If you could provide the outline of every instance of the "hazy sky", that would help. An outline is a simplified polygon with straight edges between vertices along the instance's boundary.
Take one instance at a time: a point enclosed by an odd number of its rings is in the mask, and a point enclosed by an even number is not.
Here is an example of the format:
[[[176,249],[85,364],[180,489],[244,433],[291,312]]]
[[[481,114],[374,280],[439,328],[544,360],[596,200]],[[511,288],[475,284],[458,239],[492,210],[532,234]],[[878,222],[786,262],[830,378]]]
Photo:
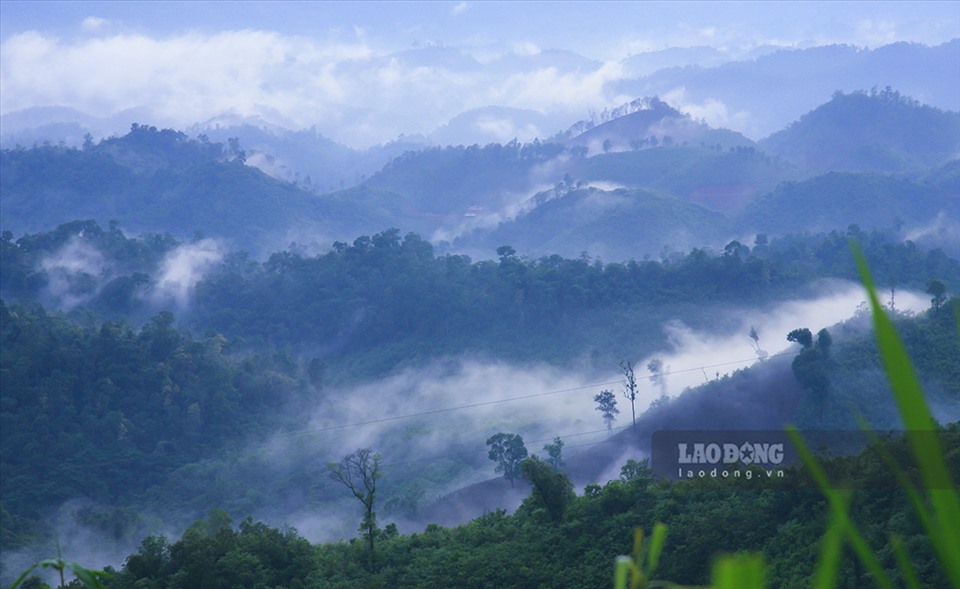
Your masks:
[[[597,59],[618,59],[639,51],[689,45],[746,46],[768,43],[799,45],[839,43],[870,47],[895,41],[913,41],[936,45],[958,35],[960,2],[477,2],[118,2],[28,2],[3,0],[0,33],[2,39],[30,30],[73,40],[121,33],[163,37],[191,32],[206,35],[227,30],[253,29],[343,43],[363,41],[379,51],[394,51],[432,42],[483,52],[497,52],[531,43],[540,47],[569,49]]]
[[[321,132],[347,143],[360,144],[388,140],[402,133],[428,132],[463,111],[493,105],[561,114],[569,124],[587,114],[637,97],[611,94],[610,83],[627,75],[620,60],[634,54],[671,47],[712,46],[735,56],[767,43],[798,48],[837,42],[870,48],[900,40],[935,45],[960,35],[960,2],[203,2],[28,2],[0,1],[0,115],[37,106],[65,105],[101,118],[130,108],[145,108],[153,124],[183,127],[225,113],[239,117],[255,116],[289,127],[317,126]],[[568,49],[598,62],[588,67],[540,53],[549,49]],[[521,69],[497,69],[489,65],[502,56],[522,56]],[[409,54],[396,52],[438,45],[460,51]],[[504,128],[504,136],[518,130]]]

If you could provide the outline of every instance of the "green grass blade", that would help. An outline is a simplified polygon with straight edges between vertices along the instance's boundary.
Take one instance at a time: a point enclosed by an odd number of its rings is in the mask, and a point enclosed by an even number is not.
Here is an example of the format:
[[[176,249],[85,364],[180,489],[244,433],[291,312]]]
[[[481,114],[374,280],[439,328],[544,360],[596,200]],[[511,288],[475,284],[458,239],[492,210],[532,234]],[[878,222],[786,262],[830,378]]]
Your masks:
[[[884,445],[878,438],[866,422],[861,417],[860,422],[861,429],[867,433],[881,459],[896,478],[899,486],[907,495],[927,535],[932,538],[937,533],[937,529],[919,491]]]
[[[631,558],[627,556],[618,556],[616,562],[615,568],[614,587],[616,589],[628,589],[627,584],[627,580],[633,563]]]
[[[899,566],[903,575],[904,581],[908,589],[921,589],[921,585],[899,536],[891,536],[891,544]]]
[[[908,438],[912,452],[918,465],[932,508],[933,518],[937,525],[930,539],[953,587],[960,587],[960,499],[943,458],[944,454],[937,435],[911,434],[911,431],[925,432],[934,429],[934,422],[918,379],[903,345],[896,333],[892,323],[880,304],[864,256],[856,244],[852,246],[862,281],[867,289],[873,313],[875,333],[879,349]]]
[[[76,563],[66,563],[66,565],[83,584],[88,589],[106,589],[100,578],[108,575],[106,572],[87,569]]]
[[[792,426],[787,426],[787,432],[798,451],[805,465],[827,498],[831,511],[831,515],[842,527],[854,551],[873,576],[878,585],[883,589],[894,589],[893,585],[879,561],[854,525],[849,519],[843,495],[832,488],[826,474],[806,445],[796,428]]]
[[[736,554],[722,557],[714,563],[711,576],[714,589],[762,589],[766,586],[765,579],[765,565],[761,554]]]
[[[820,552],[814,578],[813,589],[832,589],[835,585],[836,577],[842,554],[844,531],[844,524],[835,514],[831,513],[827,530],[821,542]],[[843,508],[845,513],[849,504],[849,496],[845,496]]]
[[[633,562],[636,567],[639,568],[643,566],[643,561],[644,555],[642,549],[644,538],[644,533],[643,529],[638,527],[634,529],[634,534],[632,554]]]
[[[667,527],[665,524],[658,522],[655,525],[649,541],[646,568],[646,577],[651,580],[659,562],[659,558],[663,549],[667,532]]]
[[[37,563],[28,568],[11,586],[11,589],[16,589],[30,574],[34,570],[40,565]]]

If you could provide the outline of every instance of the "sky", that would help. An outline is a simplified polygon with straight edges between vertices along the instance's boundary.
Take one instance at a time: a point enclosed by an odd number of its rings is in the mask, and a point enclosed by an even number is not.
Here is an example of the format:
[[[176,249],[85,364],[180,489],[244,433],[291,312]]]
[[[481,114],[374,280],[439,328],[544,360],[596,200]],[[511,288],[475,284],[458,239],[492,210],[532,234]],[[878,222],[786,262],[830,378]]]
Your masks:
[[[383,142],[403,134],[430,132],[461,112],[493,105],[557,115],[572,123],[589,113],[636,98],[611,92],[611,83],[627,75],[622,61],[629,56],[672,47],[712,46],[732,58],[766,45],[800,48],[837,43],[873,48],[900,40],[935,45],[960,36],[960,2],[212,2],[30,2],[0,1],[0,115],[40,106],[66,106],[99,118],[129,109],[144,109],[156,123],[182,127],[219,116],[252,117],[294,129],[313,126],[334,139],[356,145]],[[546,58],[552,48],[575,53],[594,61],[589,67],[568,54]],[[523,58],[508,67],[501,57]]]

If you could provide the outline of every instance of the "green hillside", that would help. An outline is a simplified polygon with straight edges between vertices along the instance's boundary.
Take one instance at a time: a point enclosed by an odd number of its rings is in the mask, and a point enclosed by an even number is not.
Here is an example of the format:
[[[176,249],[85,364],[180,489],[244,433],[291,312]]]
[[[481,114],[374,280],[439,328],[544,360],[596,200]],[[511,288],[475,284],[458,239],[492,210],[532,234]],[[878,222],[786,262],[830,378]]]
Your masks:
[[[881,173],[907,173],[941,165],[960,153],[960,113],[945,111],[924,105],[888,88],[879,92],[875,89],[870,92],[835,93],[831,101],[810,112],[788,127],[762,141],[761,148],[814,171],[869,171]]]
[[[930,224],[941,212],[956,222],[960,217],[960,193],[957,186],[950,187],[949,175],[940,184],[922,184],[878,174],[833,172],[807,180],[782,184],[776,190],[752,203],[743,211],[738,220],[739,226],[746,231],[778,233],[825,230],[855,224],[865,229],[885,229]]]
[[[239,145],[228,149],[219,144],[190,139],[181,133],[136,125],[127,136],[103,141],[80,150],[52,146],[0,151],[0,194],[3,200],[0,227],[18,233],[41,230],[79,218],[91,218],[100,222],[117,221],[128,230],[142,232],[167,232],[182,238],[198,233],[226,239],[250,251],[269,251],[287,245],[292,234],[322,234],[333,237],[350,235],[372,220],[362,204],[344,199],[322,198],[266,175],[258,169],[245,165]]]
[[[552,192],[539,195],[535,201],[538,205],[511,221],[504,223],[480,239],[488,248],[497,244],[511,244],[527,255],[545,255],[551,252],[571,257],[585,251],[607,260],[641,259],[647,256],[658,256],[666,248],[684,249],[705,243],[722,240],[727,234],[727,223],[720,214],[682,200],[645,190],[624,189],[605,191],[592,188],[570,189],[563,187]],[[461,243],[465,245],[472,243],[468,236]]]
[[[633,188],[644,188],[665,193],[700,205],[710,209],[726,213],[738,210],[756,198],[774,189],[780,182],[798,179],[798,172],[793,166],[774,160],[752,147],[723,148],[717,144],[706,144],[696,147],[684,147],[678,146],[603,154],[576,160],[570,167],[569,175],[578,180],[611,182]]]

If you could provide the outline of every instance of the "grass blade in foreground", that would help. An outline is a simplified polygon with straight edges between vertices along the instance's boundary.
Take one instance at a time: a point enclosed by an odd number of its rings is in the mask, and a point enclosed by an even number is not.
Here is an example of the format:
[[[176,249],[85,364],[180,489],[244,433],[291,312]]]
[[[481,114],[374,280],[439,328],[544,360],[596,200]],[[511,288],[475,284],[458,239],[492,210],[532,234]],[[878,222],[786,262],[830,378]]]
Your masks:
[[[715,589],[760,589],[766,586],[765,579],[765,562],[760,554],[736,554],[721,558],[714,564],[712,572],[712,584]]]
[[[928,531],[934,548],[952,586],[960,589],[960,499],[943,458],[944,454],[937,435],[911,435],[911,431],[926,432],[934,429],[934,420],[924,397],[921,386],[904,347],[896,333],[892,323],[880,304],[862,251],[854,243],[852,246],[862,281],[867,290],[873,314],[875,333],[880,352],[913,454],[917,462],[932,508],[934,529]]]
[[[843,529],[852,548],[882,589],[893,589],[893,585],[879,561],[854,524],[850,521],[847,509],[847,499],[841,492],[833,488],[826,474],[813,454],[806,445],[796,428],[788,425],[787,430],[790,437],[802,459],[804,464],[827,498],[831,512],[831,525],[836,525]]]
[[[844,527],[843,522],[833,514],[831,514],[827,531],[821,541],[820,551],[813,585],[814,589],[831,589],[835,584],[841,558]],[[849,497],[846,497],[847,503],[849,503]],[[843,508],[846,510],[847,504]]]

